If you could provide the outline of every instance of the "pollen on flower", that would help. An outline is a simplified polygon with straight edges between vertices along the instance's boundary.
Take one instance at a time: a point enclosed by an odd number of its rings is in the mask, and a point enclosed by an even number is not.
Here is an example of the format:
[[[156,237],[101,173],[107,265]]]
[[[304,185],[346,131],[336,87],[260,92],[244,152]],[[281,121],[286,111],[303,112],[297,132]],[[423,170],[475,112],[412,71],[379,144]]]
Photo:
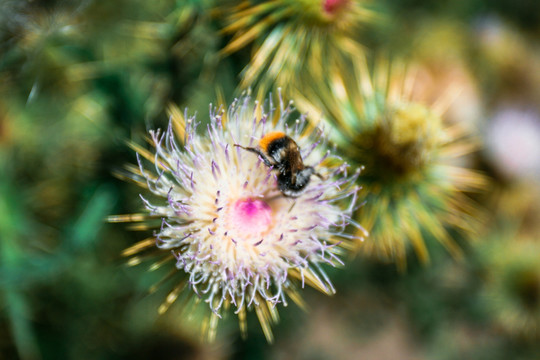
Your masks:
[[[340,258],[345,249],[353,249],[363,235],[351,235],[343,233],[348,224],[364,230],[351,219],[359,189],[354,184],[359,172],[348,175],[348,166],[324,148],[326,141],[320,129],[307,128],[303,116],[290,128],[286,123],[293,109],[280,101],[278,110],[270,102],[267,110],[246,96],[232,103],[228,112],[212,110],[209,126],[201,135],[196,131],[197,123],[194,118],[185,121],[177,110],[166,132],[154,131],[150,133],[155,153],[133,145],[138,154],[139,168],[130,167],[131,177],[149,190],[157,200],[150,200],[142,196],[148,219],[162,217],[161,226],[155,230],[154,239],[147,239],[126,250],[124,254],[132,257],[131,264],[141,263],[143,251],[156,251],[174,262],[179,285],[173,289],[160,309],[161,314],[175,301],[182,287],[190,288],[189,295],[205,302],[211,312],[204,329],[210,339],[214,338],[218,321],[224,311],[232,307],[239,318],[241,332],[246,335],[246,312],[254,309],[268,341],[272,341],[271,325],[277,321],[277,303],[286,306],[289,299],[302,306],[299,288],[307,284],[327,294],[335,293],[334,288],[324,269],[324,265],[334,266],[343,264]],[[274,130],[296,139],[305,165],[314,167],[323,177],[312,177],[305,192],[294,198],[285,197],[278,187],[275,169],[268,168],[259,157],[234,145],[256,146],[261,138]],[[145,214],[111,217],[113,221],[144,221]],[[167,262],[161,259],[150,267],[157,268]]]
[[[259,235],[262,236],[269,230],[272,220],[272,210],[268,204],[262,200],[249,198],[237,200],[230,208],[225,217],[227,223],[226,225],[231,236],[238,238],[251,237]],[[237,233],[237,237],[233,235]]]

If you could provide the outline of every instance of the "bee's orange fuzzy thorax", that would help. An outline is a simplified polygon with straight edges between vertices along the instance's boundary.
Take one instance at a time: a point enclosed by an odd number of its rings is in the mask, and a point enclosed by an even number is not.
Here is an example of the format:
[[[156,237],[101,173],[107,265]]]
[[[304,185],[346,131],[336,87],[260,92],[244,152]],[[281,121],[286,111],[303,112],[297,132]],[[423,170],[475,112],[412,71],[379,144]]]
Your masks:
[[[274,140],[282,138],[286,136],[286,134],[282,132],[274,131],[275,132],[270,132],[264,135],[259,142],[259,145],[261,149],[265,152],[266,152],[269,144]]]

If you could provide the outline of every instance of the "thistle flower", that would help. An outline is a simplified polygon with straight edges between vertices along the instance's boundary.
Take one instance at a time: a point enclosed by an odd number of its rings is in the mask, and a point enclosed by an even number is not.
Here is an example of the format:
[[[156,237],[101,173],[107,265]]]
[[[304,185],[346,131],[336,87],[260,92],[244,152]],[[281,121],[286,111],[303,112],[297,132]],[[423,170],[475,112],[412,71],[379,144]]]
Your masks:
[[[492,160],[493,165],[504,175],[508,178],[519,179],[537,179],[540,174],[540,115],[536,112],[532,110],[522,109],[516,106],[506,106],[496,112],[487,127],[486,136],[486,148],[488,157]]]
[[[485,182],[481,175],[455,163],[475,148],[475,142],[459,124],[447,125],[442,120],[445,97],[431,107],[411,97],[414,80],[400,64],[389,65],[381,61],[371,77],[365,64],[358,66],[361,75],[356,84],[351,76],[346,79],[337,74],[330,75],[333,82],[327,90],[323,89],[307,98],[297,100],[301,110],[317,114],[322,108],[336,127],[336,141],[353,164],[363,164],[366,170],[357,182],[366,189],[365,204],[356,215],[370,232],[370,242],[362,245],[362,250],[367,254],[377,256],[387,260],[395,260],[400,268],[404,269],[406,249],[412,245],[421,261],[429,261],[429,256],[426,244],[428,237],[434,238],[453,254],[458,255],[460,250],[447,231],[447,226],[452,226],[471,234],[479,212],[464,192],[481,188]],[[311,101],[318,95],[320,100],[315,104]]]
[[[246,335],[246,312],[254,309],[268,341],[272,341],[271,324],[278,320],[277,304],[287,305],[288,297],[301,306],[302,302],[298,289],[307,284],[327,294],[336,292],[323,268],[325,264],[335,266],[342,263],[339,256],[362,237],[343,234],[344,227],[351,224],[361,227],[350,219],[355,203],[358,187],[354,185],[358,172],[351,176],[347,174],[348,166],[323,150],[326,142],[321,131],[307,126],[302,116],[289,128],[286,122],[293,109],[280,101],[279,111],[275,112],[270,101],[269,112],[246,96],[234,102],[227,112],[211,109],[210,122],[204,135],[196,133],[197,123],[194,117],[185,120],[178,111],[173,111],[168,130],[149,132],[156,154],[134,145],[138,155],[139,168],[129,167],[131,179],[150,190],[157,200],[152,201],[142,196],[147,212],[143,214],[112,216],[111,221],[141,221],[144,228],[151,228],[151,219],[162,218],[161,224],[152,237],[125,250],[124,255],[133,256],[130,264],[138,264],[142,258],[141,252],[155,249],[176,264],[178,283],[158,311],[164,313],[185,287],[188,295],[206,303],[212,312],[206,330],[211,341],[215,336],[218,320],[229,306],[238,314],[242,334]],[[305,192],[295,198],[286,197],[278,190],[275,173],[258,156],[234,145],[253,146],[268,131],[281,131],[297,140],[304,163],[316,167],[326,180],[313,177]],[[160,259],[150,267],[155,269],[168,260]]]
[[[363,49],[355,40],[360,25],[374,18],[373,12],[365,7],[365,1],[355,0],[271,0],[256,3],[245,1],[224,13],[227,25],[222,31],[226,34],[233,34],[232,39],[222,51],[224,55],[233,53],[255,41],[255,49],[251,60],[242,73],[241,88],[253,87],[255,83],[259,89],[258,99],[271,87],[281,87],[287,93],[293,84],[313,78],[316,82],[324,79],[329,69],[347,68],[347,63],[363,57]]]

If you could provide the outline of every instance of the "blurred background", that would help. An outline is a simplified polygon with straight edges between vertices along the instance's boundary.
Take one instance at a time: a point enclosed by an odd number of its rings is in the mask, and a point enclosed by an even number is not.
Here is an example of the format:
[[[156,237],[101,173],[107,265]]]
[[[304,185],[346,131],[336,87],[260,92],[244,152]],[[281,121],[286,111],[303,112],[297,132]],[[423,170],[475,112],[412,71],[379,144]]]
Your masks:
[[[390,359],[540,359],[540,47],[540,2],[533,0],[478,0],[456,1],[405,0],[360,2],[362,10],[349,19],[333,14],[348,0],[295,1],[131,0],[105,1],[89,0],[0,0],[0,359]],[[294,99],[313,83],[326,82],[328,73],[353,71],[345,65],[364,55],[369,63],[380,55],[413,61],[423,69],[417,79],[424,97],[434,102],[449,88],[459,88],[443,115],[448,121],[468,124],[478,139],[479,149],[459,160],[490,178],[481,191],[471,194],[481,224],[468,240],[449,230],[464,254],[457,258],[425,235],[431,261],[420,261],[410,248],[406,254],[406,269],[361,253],[346,258],[345,268],[328,270],[338,292],[331,298],[307,288],[303,292],[309,310],[303,311],[293,304],[280,310],[281,323],[274,328],[275,344],[268,345],[253,313],[248,314],[248,340],[241,340],[235,315],[221,322],[215,344],[202,343],[193,323],[199,321],[176,306],[160,317],[156,312],[168,289],[149,295],[147,289],[164,275],[160,271],[148,272],[146,267],[128,267],[120,252],[150,234],[131,230],[129,225],[106,223],[107,215],[142,211],[138,186],[114,178],[113,173],[136,158],[127,141],[143,144],[147,130],[167,125],[167,107],[172,103],[206,121],[210,105],[220,99],[229,102],[248,86],[257,94],[276,90],[262,63],[269,60],[257,51],[267,38],[290,25],[294,31],[281,33],[284,45],[293,47],[294,34],[303,31],[312,48],[333,46],[324,65],[282,63],[277,54],[276,83],[293,79],[295,89],[284,88],[286,98]],[[314,4],[324,14],[308,21],[294,16],[294,12]],[[339,42],[324,36],[326,31],[338,36]],[[340,62],[341,51],[351,56]],[[266,13],[255,16],[264,4]],[[247,19],[244,29],[237,19]]]

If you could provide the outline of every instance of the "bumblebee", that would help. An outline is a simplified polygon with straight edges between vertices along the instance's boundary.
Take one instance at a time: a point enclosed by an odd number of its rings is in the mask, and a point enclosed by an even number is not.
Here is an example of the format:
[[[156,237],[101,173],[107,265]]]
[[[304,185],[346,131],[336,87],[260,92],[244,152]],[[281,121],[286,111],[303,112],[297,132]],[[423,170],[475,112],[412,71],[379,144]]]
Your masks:
[[[266,166],[271,167],[278,171],[277,180],[278,188],[285,196],[292,197],[297,197],[304,191],[309,182],[312,174],[320,178],[324,178],[316,172],[312,166],[305,166],[302,160],[299,147],[293,139],[282,132],[275,131],[265,134],[260,140],[257,148],[251,147],[246,147],[236,144],[236,146],[259,155]]]

